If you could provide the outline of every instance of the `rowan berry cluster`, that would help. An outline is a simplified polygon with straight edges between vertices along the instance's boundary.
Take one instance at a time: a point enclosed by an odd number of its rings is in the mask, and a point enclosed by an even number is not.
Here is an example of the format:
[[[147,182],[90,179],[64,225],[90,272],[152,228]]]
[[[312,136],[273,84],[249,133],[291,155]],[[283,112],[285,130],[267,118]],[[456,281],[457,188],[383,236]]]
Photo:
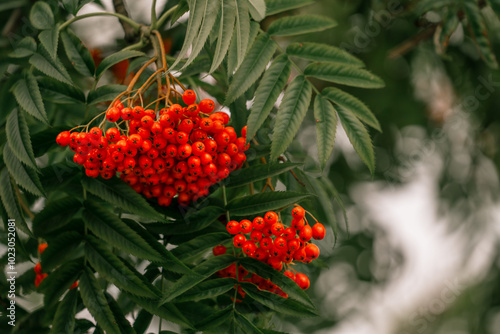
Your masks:
[[[276,212],[272,211],[267,212],[263,217],[256,217],[252,221],[245,219],[238,221],[229,221],[226,226],[228,232],[233,235],[233,244],[237,249],[241,249],[244,254],[267,264],[276,270],[281,271],[285,270],[284,275],[292,279],[304,290],[310,286],[309,278],[305,274],[296,272],[292,267],[293,261],[307,263],[319,257],[320,250],[315,244],[311,243],[311,239],[322,240],[325,236],[325,227],[317,221],[311,228],[305,216],[306,212],[302,207],[296,206],[292,211],[292,221],[290,227],[284,226]],[[242,267],[237,268],[240,275],[236,276],[236,267],[234,264],[218,272],[219,277],[236,277],[241,281],[246,281],[256,284],[260,289],[270,291],[286,298],[286,294],[278,287],[269,280],[252,273],[250,277],[246,277],[249,273]],[[221,244],[213,248],[214,255],[221,255],[226,253],[226,247]]]
[[[176,195],[179,204],[186,205],[200,197],[208,195],[210,186],[227,177],[231,171],[241,167],[246,158],[244,151],[249,148],[246,142],[246,127],[242,130],[240,138],[233,127],[227,126],[230,117],[224,112],[214,112],[215,104],[211,99],[205,99],[196,104],[196,94],[191,90],[185,90],[182,96],[184,107],[179,104],[173,104],[156,112],[152,109],[145,109],[140,106],[125,107],[118,99],[106,112],[106,119],[110,122],[116,122],[122,119],[127,130],[122,126],[110,127],[105,132],[103,126],[91,128],[88,132],[76,132],[64,131],[57,136],[56,141],[61,146],[69,146],[75,153],[73,159],[76,164],[83,165],[87,176],[108,179],[117,174],[137,192],[149,198],[156,197],[160,206],[169,206]]]
[[[48,275],[48,273],[43,273],[43,272],[40,261],[35,265],[34,270],[36,275],[34,283],[36,288],[40,287],[39,286],[42,282]],[[43,255],[42,254],[48,246],[47,243],[41,243],[38,245],[38,249],[39,255]],[[70,289],[76,288],[78,285],[78,281],[76,281],[71,285]]]

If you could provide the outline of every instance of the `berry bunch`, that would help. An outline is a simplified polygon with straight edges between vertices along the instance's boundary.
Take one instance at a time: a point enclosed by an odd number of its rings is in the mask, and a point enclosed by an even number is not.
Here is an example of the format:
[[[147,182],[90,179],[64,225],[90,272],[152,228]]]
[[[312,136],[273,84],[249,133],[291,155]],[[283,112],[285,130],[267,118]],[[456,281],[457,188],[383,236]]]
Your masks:
[[[281,271],[285,268],[284,275],[292,279],[304,290],[310,286],[309,278],[305,274],[296,272],[291,266],[293,261],[307,263],[319,257],[320,250],[315,244],[311,243],[311,239],[322,240],[325,236],[325,227],[317,221],[311,228],[305,216],[306,212],[302,207],[296,206],[292,211],[293,218],[290,227],[286,227],[280,222],[278,214],[273,211],[269,211],[262,217],[256,217],[252,221],[245,219],[239,221],[229,221],[226,226],[228,232],[233,235],[233,246],[241,250],[245,255],[256,259],[267,264],[276,270]],[[237,268],[240,275],[236,276],[236,267],[234,264],[218,272],[219,277],[236,277],[242,281],[246,281],[256,284],[260,289],[267,290],[282,296],[287,297],[283,291],[269,280],[252,273],[250,277],[246,277],[249,273],[242,267]],[[227,248],[221,244],[213,248],[214,256],[225,254]]]
[[[35,265],[34,270],[36,275],[34,283],[36,288],[38,288],[41,283],[48,275],[48,273],[43,273],[40,261]],[[39,255],[43,255],[42,254],[48,246],[47,243],[41,243],[38,245],[38,249]],[[71,285],[70,289],[76,288],[78,285],[78,281],[76,281]]]
[[[246,158],[245,152],[248,148],[246,141],[246,126],[239,137],[233,127],[227,126],[230,117],[224,112],[214,112],[215,104],[211,99],[205,99],[196,104],[196,94],[191,90],[185,90],[181,97],[186,106],[173,104],[156,112],[139,106],[125,107],[118,98],[105,113],[108,122],[116,122],[122,119],[121,126],[111,127],[104,131],[104,119],[100,127],[93,127],[87,132],[76,132],[64,131],[57,136],[56,141],[61,146],[69,146],[75,153],[73,159],[75,163],[84,166],[86,175],[90,177],[102,177],[107,180],[117,174],[137,192],[149,198],[155,197],[161,206],[169,206],[176,195],[179,204],[184,205],[208,194],[210,186],[227,177],[231,171],[241,167]]]

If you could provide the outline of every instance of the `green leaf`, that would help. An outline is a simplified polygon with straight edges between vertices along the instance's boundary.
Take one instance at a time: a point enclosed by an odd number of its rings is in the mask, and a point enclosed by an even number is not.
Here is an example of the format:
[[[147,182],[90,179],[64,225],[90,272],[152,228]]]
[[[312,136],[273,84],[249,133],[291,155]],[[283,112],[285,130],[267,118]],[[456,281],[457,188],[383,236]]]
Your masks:
[[[196,302],[204,299],[213,298],[223,294],[230,290],[234,288],[237,281],[231,278],[220,278],[216,279],[208,280],[197,285],[172,301],[176,303],[181,302]]]
[[[136,318],[135,319],[133,326],[134,329],[137,333],[142,334],[146,332],[150,325],[154,315],[144,309],[140,309]]]
[[[234,199],[228,203],[227,208],[232,216],[243,216],[259,214],[272,210],[276,210],[284,208],[305,199],[312,197],[312,194],[306,194],[286,191],[277,191],[273,192],[269,192],[246,196],[241,197]]]
[[[279,96],[287,83],[291,70],[291,63],[286,55],[281,55],[275,59],[271,65],[265,72],[255,94],[255,99],[251,109],[247,124],[247,141],[250,141],[264,122],[273,108]]]
[[[192,46],[191,52],[188,59],[184,65],[183,68],[187,67],[195,58],[199,54],[206,42],[217,18],[218,13],[220,9],[220,0],[205,0],[205,5],[203,9],[203,21],[200,27],[197,38],[195,40]],[[202,2],[201,0],[197,2]]]
[[[17,184],[27,191],[36,196],[43,197],[45,196],[44,191],[39,178],[37,174],[32,170],[22,165],[21,163],[13,153],[9,145],[5,145],[3,150],[4,160],[7,168]]]
[[[491,43],[488,37],[488,30],[487,30],[479,9],[478,9],[476,1],[469,1],[465,2],[465,3],[463,8],[465,12],[468,19],[468,24],[470,32],[473,36],[482,58],[485,63],[490,67],[494,69],[498,69],[498,65],[494,52],[493,54]]]
[[[189,322],[174,304],[170,303],[162,306],[158,306],[158,300],[154,300],[148,299],[141,297],[136,296],[132,294],[125,292],[126,296],[130,299],[135,303],[147,311],[158,316],[163,319],[170,321],[185,327],[191,328],[192,326]]]
[[[232,318],[233,312],[233,307],[234,306],[230,305],[229,306],[222,310],[213,313],[209,316],[196,324],[196,328],[203,331],[213,328],[218,327]]]
[[[264,19],[266,15],[266,4],[264,0],[246,0],[248,1],[248,5],[249,11],[252,17],[255,21],[260,21]]]
[[[321,167],[323,170],[334,147],[336,130],[338,121],[336,111],[330,102],[320,95],[317,95],[314,102],[314,114],[316,121],[317,142],[318,150],[318,156]]]
[[[171,20],[172,25],[174,23],[189,10],[189,6],[186,0],[180,0],[178,4],[177,8],[172,15]]]
[[[74,86],[67,85],[60,82],[54,79],[47,77],[40,77],[38,81],[43,99],[57,104],[81,104],[85,103],[85,95],[82,90]]]
[[[132,50],[122,50],[107,57],[103,59],[99,65],[96,70],[96,74],[95,75],[98,81],[100,79],[104,72],[112,66],[124,60],[135,57],[144,56],[143,52]]]
[[[82,240],[82,235],[77,232],[73,231],[67,231],[69,232],[64,232],[49,240],[50,247],[45,250],[41,256],[41,261],[43,269],[48,271],[59,265],[71,256],[73,252],[80,244]]]
[[[276,20],[269,24],[268,33],[273,36],[289,36],[321,31],[335,27],[338,24],[333,20],[325,16],[313,15],[302,15],[298,16],[293,16],[283,17]]]
[[[13,93],[19,105],[27,112],[39,120],[48,125],[48,121],[38,84],[34,76],[31,73],[27,74],[25,79],[22,79],[17,82],[13,89]]]
[[[90,91],[87,98],[87,104],[92,105],[103,102],[110,102],[118,95],[127,89],[127,85],[112,84],[108,85],[104,85],[99,87],[95,90]]]
[[[300,75],[295,77],[286,90],[282,101],[278,111],[274,128],[271,150],[271,160],[275,160],[283,153],[293,140],[305,116],[309,106],[312,94],[312,85],[304,76]]]
[[[458,3],[454,0],[421,0],[415,4],[414,12],[419,16],[429,11],[439,9],[446,7],[452,7]]]
[[[211,73],[217,69],[222,62],[226,55],[228,51],[231,40],[232,34],[228,33],[234,29],[236,17],[236,6],[233,0],[222,0],[221,4],[220,17],[220,22],[218,34],[218,38],[215,52],[214,52],[212,65],[208,73]]]
[[[136,334],[135,330],[132,327],[129,321],[125,317],[123,311],[118,303],[112,296],[107,293],[105,293],[105,297],[109,305],[110,309],[114,316],[116,320],[116,322],[119,327],[122,334]]]
[[[71,14],[76,15],[78,6],[78,0],[62,0],[63,8]]]
[[[16,45],[14,49],[10,54],[9,52],[9,57],[14,58],[22,58],[30,56],[34,53],[35,53],[37,49],[37,45],[35,40],[31,37],[25,37],[19,41]]]
[[[203,262],[194,268],[192,274],[187,274],[183,276],[174,283],[168,286],[165,290],[159,305],[162,305],[169,302],[182,294],[212,275],[216,272],[229,266],[230,264],[235,262],[235,258],[233,256],[225,255],[220,255],[222,256],[213,257]]]
[[[321,94],[335,104],[351,112],[356,115],[356,117],[368,125],[381,132],[380,124],[376,118],[367,106],[361,101],[355,97],[337,88],[333,87],[328,87],[323,90]]]
[[[249,297],[260,303],[281,314],[292,316],[300,318],[307,317],[314,317],[319,315],[315,311],[308,307],[292,299],[288,299],[275,294],[268,291],[260,290],[253,284],[241,282],[240,284]]]
[[[40,51],[29,58],[29,63],[37,69],[46,75],[69,85],[73,85],[71,78],[66,70],[62,64],[58,59],[51,59],[47,52]]]
[[[229,182],[226,186],[231,187],[239,186],[258,181],[263,180],[269,177],[273,177],[286,172],[294,168],[301,166],[303,164],[297,163],[293,163],[287,162],[283,163],[274,162],[267,164],[263,164],[252,166],[236,171],[228,178]]]
[[[184,221],[179,223],[175,223],[159,224],[163,228],[161,233],[169,235],[186,234],[192,233],[203,229],[209,226],[217,220],[220,216],[224,214],[224,210],[222,208],[214,206],[207,206],[200,210],[193,211],[189,213],[184,217]]]
[[[228,74],[232,75],[234,71],[238,69],[244,58],[250,42],[250,20],[248,12],[248,5],[246,1],[230,0],[234,2],[236,9],[236,22],[229,50],[228,63]]]
[[[0,197],[7,213],[10,219],[15,219],[16,227],[28,235],[28,236],[33,237],[33,235],[26,223],[23,216],[19,205],[18,200],[15,194],[11,183],[10,176],[6,168],[4,168],[0,173]]]
[[[84,259],[80,257],[80,258],[67,262],[52,272],[44,279],[39,288],[44,294],[44,304],[46,308],[56,304],[61,296],[69,289],[74,282],[78,280],[82,272]],[[45,272],[43,266],[41,271]]]
[[[243,331],[244,333],[253,334],[263,334],[261,330],[259,329],[250,321],[243,315],[237,311],[235,308],[234,313],[235,320],[240,327]]]
[[[487,2],[491,7],[493,10],[497,15],[498,16],[500,16],[500,0],[487,0]]]
[[[132,213],[145,217],[159,220],[163,220],[163,217],[150,206],[142,196],[137,193],[123,181],[118,179],[102,180],[93,178],[83,177],[81,181],[84,188],[89,192],[115,206]]]
[[[287,294],[289,299],[296,301],[312,312],[316,312],[316,307],[309,297],[294,281],[268,265],[250,257],[238,259],[238,264],[243,266],[247,270],[255,273],[265,279],[270,279],[273,283],[277,285]]]
[[[337,111],[342,125],[349,139],[355,150],[369,169],[373,176],[375,169],[375,159],[374,152],[371,140],[367,130],[361,122],[357,118],[353,113],[342,108],[338,108]]]
[[[92,76],[95,71],[95,65],[91,55],[87,48],[79,38],[71,32],[66,30],[61,32],[61,39],[67,56],[73,66],[77,72],[84,76]]]
[[[53,28],[55,24],[54,16],[49,5],[45,2],[41,1],[36,1],[33,5],[30,12],[29,17],[31,23],[35,28],[40,30],[49,29]]]
[[[383,88],[385,85],[382,79],[368,71],[367,70],[355,67],[333,63],[313,63],[305,68],[304,73],[307,76],[311,76],[322,80],[344,85],[365,88]]]
[[[80,293],[84,304],[92,315],[96,320],[98,325],[104,329],[107,334],[121,334],[120,330],[112,313],[100,286],[95,278],[93,273],[86,267],[85,270],[80,280],[79,287]]]
[[[136,295],[151,298],[155,298],[156,294],[147,286],[143,282],[139,277],[139,273],[134,272],[124,265],[121,260],[108,249],[104,243],[91,235],[86,235],[86,243],[84,248],[86,257],[89,262],[95,270],[99,272],[99,274],[121,289]]]
[[[57,54],[58,43],[59,35],[59,30],[57,26],[49,30],[43,30],[38,36],[40,41],[42,45],[48,52],[50,56],[54,59],[56,58]]]
[[[58,306],[57,311],[56,311],[50,332],[50,334],[73,333],[75,326],[75,318],[78,295],[78,289],[72,289],[66,294],[64,298]]]
[[[44,209],[36,215],[33,221],[33,230],[36,236],[41,237],[45,236],[69,223],[80,209],[82,205],[76,198],[70,196],[53,200],[47,203]]]
[[[289,10],[298,8],[314,3],[314,0],[266,0],[266,13],[268,16],[272,15]]]
[[[253,44],[248,54],[235,74],[227,92],[225,104],[228,105],[245,92],[259,77],[266,68],[276,49],[276,44],[267,33],[262,33]]]
[[[317,62],[331,62],[359,67],[364,67],[364,63],[359,59],[353,56],[345,50],[327,44],[306,42],[304,43],[292,43],[287,47],[286,51],[289,55]]]
[[[87,227],[97,236],[112,246],[142,259],[158,262],[162,262],[162,256],[154,249],[139,235],[114,214],[110,212],[100,205],[93,201],[88,200],[84,202],[85,209],[82,215]]]
[[[206,253],[208,249],[212,249],[212,248],[225,242],[231,239],[227,233],[210,233],[202,235],[182,244],[172,250],[172,254],[184,262],[189,263]]]
[[[37,170],[37,168],[31,142],[29,130],[26,121],[22,112],[20,112],[15,108],[10,114],[7,120],[6,127],[6,133],[7,141],[16,157],[21,161],[32,169]]]

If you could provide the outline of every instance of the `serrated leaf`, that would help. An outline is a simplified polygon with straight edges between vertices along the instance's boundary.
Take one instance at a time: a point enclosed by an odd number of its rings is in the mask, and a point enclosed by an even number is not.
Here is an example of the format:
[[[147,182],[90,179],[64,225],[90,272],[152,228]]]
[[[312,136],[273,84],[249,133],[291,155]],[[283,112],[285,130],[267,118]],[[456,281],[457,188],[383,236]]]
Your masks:
[[[140,309],[134,321],[133,327],[136,332],[140,334],[142,334],[146,332],[146,331],[149,327],[153,318],[153,314],[144,309]]]
[[[238,69],[244,58],[250,42],[249,40],[250,32],[250,21],[247,2],[245,1],[231,0],[235,3],[236,11],[236,22],[229,49],[228,62],[228,73],[230,77],[234,71]]]
[[[289,16],[280,18],[274,21],[269,25],[268,32],[272,36],[290,36],[326,30],[334,27],[338,24],[333,20],[325,16],[313,15],[301,15],[297,16]]]
[[[326,87],[322,92],[323,96],[342,108],[351,111],[359,119],[368,125],[372,127],[382,133],[379,122],[367,106],[361,101],[355,97],[337,88],[333,87]]]
[[[14,219],[16,223],[16,227],[28,235],[28,236],[33,237],[33,235],[26,223],[23,216],[19,205],[18,200],[14,192],[11,182],[9,173],[5,167],[0,173],[0,197],[7,213],[10,219]]]
[[[50,332],[50,334],[73,333],[75,326],[75,318],[78,295],[78,289],[71,289],[65,296],[58,306],[57,311],[56,311]]]
[[[316,308],[314,304],[309,297],[294,281],[268,265],[250,257],[238,259],[238,264],[243,266],[247,270],[255,273],[265,279],[270,279],[273,283],[277,285],[287,294],[289,299],[294,300],[300,303],[309,310],[315,312]]]
[[[39,288],[44,294],[44,304],[46,308],[56,304],[61,296],[68,290],[75,281],[79,279],[83,268],[83,258],[78,258],[78,259],[67,262],[49,274],[42,282]],[[45,272],[43,266],[41,271]]]
[[[317,144],[318,148],[318,156],[321,168],[323,170],[334,147],[336,130],[338,121],[336,111],[330,102],[320,95],[317,95],[314,102],[314,114],[316,121]]]
[[[304,43],[292,43],[287,47],[286,51],[289,55],[317,62],[332,62],[349,65],[357,67],[364,67],[364,63],[358,58],[353,56],[345,50],[330,45],[319,43],[306,42]]]
[[[220,278],[216,279],[208,280],[197,285],[183,294],[175,298],[173,302],[177,303],[182,302],[196,302],[204,299],[213,298],[225,293],[230,290],[233,289],[237,281],[231,278]]]
[[[291,72],[291,63],[286,55],[281,55],[273,61],[270,67],[266,70],[262,79],[260,82],[256,92],[254,102],[251,109],[247,124],[247,141],[250,141],[264,122],[273,108],[280,94],[285,87]]]
[[[206,253],[208,249],[210,249],[227,241],[230,240],[230,236],[226,233],[210,233],[202,235],[180,245],[172,250],[172,254],[184,262],[189,263]]]
[[[225,104],[229,104],[244,93],[259,77],[265,69],[272,57],[276,49],[276,44],[267,33],[262,33],[256,40],[239,68],[235,74],[227,92]]]
[[[34,53],[35,53],[37,49],[37,45],[35,40],[31,37],[25,37],[19,41],[16,45],[14,49],[10,54],[9,52],[9,57],[14,58],[22,58],[30,56]]]
[[[21,163],[13,153],[9,145],[5,145],[3,150],[4,160],[7,168],[17,184],[27,191],[36,196],[43,197],[45,196],[44,191],[37,173],[30,169],[23,166]]]
[[[119,327],[122,334],[136,334],[135,330],[134,329],[126,318],[123,311],[118,303],[112,296],[107,293],[105,293],[105,297],[107,301],[111,311],[113,314],[116,320],[116,322]]]
[[[48,121],[38,84],[34,76],[30,73],[26,75],[25,79],[22,79],[17,82],[13,89],[13,93],[15,98],[18,103],[22,108],[24,110],[39,120],[48,125]]]
[[[129,186],[124,182],[118,179],[105,180],[83,177],[81,183],[86,190],[109,203],[129,212],[145,217],[154,219],[163,220],[163,217],[150,206],[142,196],[138,194]]]
[[[138,278],[139,273],[132,271],[122,263],[120,259],[109,250],[104,243],[91,235],[86,235],[86,243],[84,248],[86,257],[89,262],[96,271],[112,283],[122,290],[124,290],[136,295],[151,298],[157,297],[155,293]]]
[[[369,169],[373,176],[375,168],[375,159],[374,152],[371,140],[367,130],[361,122],[357,118],[353,113],[342,108],[338,108],[337,112],[342,125],[349,139],[355,150]]]
[[[96,320],[98,325],[104,329],[107,334],[121,334],[114,317],[108,305],[105,297],[100,286],[99,285],[92,272],[86,267],[80,279],[79,287],[80,293],[84,304],[92,315]]]
[[[314,0],[266,0],[266,13],[268,16],[272,15],[289,10],[298,8],[314,3]]]
[[[110,212],[100,205],[93,201],[87,200],[84,204],[85,209],[82,215],[87,227],[97,236],[111,245],[125,252],[146,260],[161,262],[163,257],[148,244],[145,240],[114,214]]]
[[[231,305],[224,309],[213,313],[209,316],[196,324],[196,328],[203,331],[209,329],[217,327],[231,319],[233,315],[233,306]]]
[[[84,76],[92,76],[95,71],[95,65],[91,55],[89,51],[76,35],[69,31],[62,31],[61,34],[61,38],[65,52],[68,58],[76,71]]]
[[[48,271],[59,265],[66,260],[79,245],[82,240],[82,235],[77,232],[73,231],[67,231],[69,232],[64,232],[58,235],[54,238],[51,238],[49,243],[51,247],[47,247],[41,256],[41,262],[44,269]]]
[[[236,17],[236,8],[234,0],[222,0],[221,5],[220,16],[220,20],[217,43],[215,52],[214,52],[212,65],[209,71],[210,74],[217,69],[222,62],[226,55],[228,51],[230,45],[232,34],[228,33],[234,29]]]
[[[268,291],[260,290],[253,284],[244,282],[239,284],[250,298],[254,299],[255,301],[268,307],[278,313],[301,318],[306,317],[314,317],[319,315],[308,307],[292,299],[288,299],[280,296]]]
[[[104,102],[111,101],[119,94],[127,89],[127,85],[111,84],[109,85],[104,85],[99,87],[95,90],[90,91],[87,98],[87,104],[92,105]]]
[[[301,166],[303,164],[297,163],[284,162],[286,163],[271,162],[273,163],[256,165],[241,169],[232,173],[228,179],[229,180],[228,187],[232,187],[239,186],[258,181],[284,173],[294,168]]]
[[[183,67],[184,68],[190,64],[200,52],[205,44],[207,40],[217,18],[218,13],[220,9],[220,0],[205,0],[206,2],[205,6],[203,9],[203,21],[200,27],[197,37],[192,45],[191,52],[186,62]]]
[[[143,52],[132,50],[122,50],[107,57],[103,59],[99,65],[96,70],[95,75],[98,81],[103,74],[103,73],[112,66],[124,60],[129,59],[135,57],[144,56]]]
[[[43,210],[37,214],[33,220],[33,230],[36,236],[41,237],[45,236],[69,223],[80,209],[82,205],[75,197],[64,197],[47,203]]]
[[[41,30],[54,28],[53,27],[55,23],[53,14],[49,5],[45,2],[41,1],[36,1],[33,5],[30,12],[29,17],[31,23],[35,28]]]
[[[158,300],[148,299],[136,296],[132,294],[125,292],[128,298],[129,298],[135,303],[152,314],[154,314],[165,320],[170,321],[185,327],[192,328],[192,326],[188,320],[184,316],[174,304],[170,303],[160,306],[158,306]]]
[[[300,75],[295,77],[286,90],[277,114],[276,121],[274,126],[272,143],[271,148],[271,160],[275,160],[283,153],[293,140],[307,112],[310,102],[312,94],[312,85],[304,76]]]
[[[233,200],[228,203],[227,208],[232,216],[244,216],[264,213],[268,211],[281,209],[311,197],[311,194],[306,194],[286,191],[275,191],[240,197]]]
[[[42,45],[48,52],[50,56],[54,59],[56,58],[57,54],[58,43],[59,35],[59,30],[57,26],[53,28],[48,30],[43,30],[38,36],[39,39]]]
[[[261,330],[259,329],[250,321],[242,314],[235,310],[234,311],[234,318],[236,322],[240,327],[243,331],[244,333],[251,334],[263,334]]]
[[[494,69],[498,69],[498,64],[495,55],[492,50],[491,43],[488,37],[488,32],[484,23],[483,19],[475,1],[469,1],[465,2],[465,3],[463,8],[465,12],[468,19],[468,24],[470,32],[473,36],[482,58],[486,64],[490,67]]]
[[[74,86],[67,85],[60,82],[54,79],[47,77],[40,77],[38,81],[43,99],[57,104],[81,104],[85,103],[85,95],[81,89]]]
[[[235,258],[233,256],[225,255],[220,255],[222,256],[213,257],[203,262],[194,268],[193,269],[193,273],[185,275],[169,286],[165,290],[163,296],[160,301],[159,306],[169,302],[182,294],[212,275],[216,272],[229,266],[230,264],[235,262]]]
[[[246,0],[248,1],[248,5],[249,11],[252,17],[255,21],[260,21],[264,19],[266,15],[266,4],[264,0]]]
[[[163,234],[171,235],[186,234],[192,233],[203,229],[209,226],[217,220],[220,216],[224,214],[224,210],[222,208],[214,206],[207,206],[200,210],[193,211],[189,213],[184,217],[184,221],[177,223],[168,223],[158,224],[154,227],[150,224],[148,224],[148,229],[149,228]]]
[[[31,142],[29,130],[26,121],[22,112],[20,112],[15,108],[10,114],[7,120],[6,127],[6,135],[8,143],[11,147],[14,154],[17,158],[32,169],[36,170],[37,168]]]
[[[305,68],[304,73],[307,76],[314,77],[322,80],[344,85],[365,88],[383,88],[385,85],[382,79],[368,71],[367,70],[351,66],[343,65],[332,63],[314,63],[309,65]]]
[[[29,63],[37,69],[46,75],[69,85],[73,85],[73,84],[69,75],[64,67],[58,59],[51,59],[49,55],[44,52],[40,50],[40,52],[35,54],[29,58]]]

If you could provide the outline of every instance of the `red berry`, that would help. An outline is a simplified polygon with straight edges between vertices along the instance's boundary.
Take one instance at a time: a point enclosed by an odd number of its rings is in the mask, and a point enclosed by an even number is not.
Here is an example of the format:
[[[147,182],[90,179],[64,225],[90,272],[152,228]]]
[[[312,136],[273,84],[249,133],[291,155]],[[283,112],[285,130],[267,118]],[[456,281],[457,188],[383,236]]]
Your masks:
[[[305,225],[299,232],[299,237],[302,241],[306,242],[310,240],[312,237],[312,229],[309,225]]]
[[[210,99],[204,99],[200,101],[199,106],[200,111],[207,114],[213,112],[213,111],[215,107],[215,102]]]
[[[277,222],[278,220],[278,216],[274,211],[270,211],[265,214],[264,219],[267,225],[268,224],[273,224]]]
[[[121,116],[121,113],[119,109],[115,107],[110,107],[106,112],[106,116],[107,120],[111,122],[115,122],[119,120]]]
[[[34,270],[37,275],[41,275],[42,273],[41,262],[40,264],[39,262],[35,265]]]
[[[233,245],[238,248],[241,248],[246,241],[246,237],[242,234],[238,234],[233,237]]]
[[[227,249],[226,247],[222,245],[218,245],[213,248],[213,254],[216,256],[222,255],[226,253]]]
[[[305,250],[307,256],[314,260],[315,259],[319,256],[320,251],[318,247],[314,244],[310,243],[306,245]]]
[[[190,89],[188,89],[183,93],[182,98],[184,102],[186,105],[190,105],[194,103],[196,99],[196,95],[194,91]]]
[[[283,224],[277,222],[273,224],[272,223],[271,228],[272,234],[276,236],[281,236],[284,230],[284,228]]]
[[[240,221],[240,229],[241,233],[242,233],[246,234],[251,232],[253,228],[252,225],[252,224],[249,220],[243,219],[245,220]]]
[[[41,256],[42,254],[48,246],[48,244],[46,243],[40,243],[38,246],[38,251]]]
[[[303,289],[304,290],[308,289],[310,285],[310,281],[308,277],[305,274],[301,273],[297,273],[295,276],[295,281],[299,287]]]
[[[236,221],[230,221],[229,223],[228,221],[226,228],[229,233],[234,235],[239,233],[241,229],[240,227],[240,223]]]
[[[304,217],[305,215],[305,211],[302,207],[298,206],[296,208],[295,206],[293,210],[292,211],[292,215],[294,219],[300,219]]]
[[[316,223],[312,228],[312,235],[314,239],[318,240],[322,240],[325,236],[326,233],[324,225],[320,223]]]
[[[245,241],[242,246],[242,249],[244,253],[250,256],[252,256],[257,249],[257,247],[255,244],[255,242],[248,240],[249,241]]]
[[[67,146],[70,142],[70,135],[71,135],[69,131],[64,131],[60,133],[59,133],[56,139],[57,144],[63,147]]]

